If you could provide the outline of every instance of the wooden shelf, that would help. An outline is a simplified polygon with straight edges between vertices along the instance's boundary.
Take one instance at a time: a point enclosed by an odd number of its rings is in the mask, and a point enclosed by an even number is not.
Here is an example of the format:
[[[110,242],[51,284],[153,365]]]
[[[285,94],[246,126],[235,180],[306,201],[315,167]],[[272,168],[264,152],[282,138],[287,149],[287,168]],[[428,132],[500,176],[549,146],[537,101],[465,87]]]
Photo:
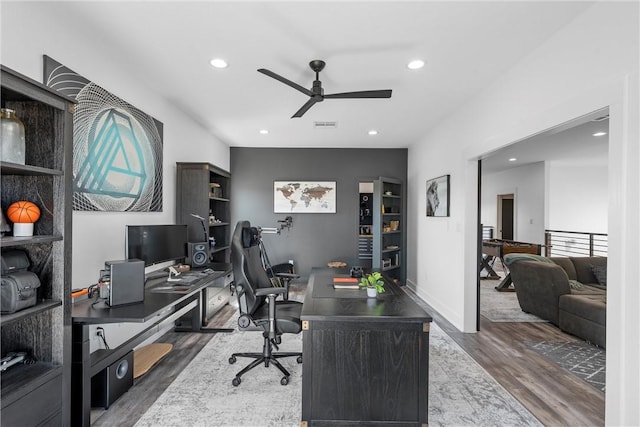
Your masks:
[[[3,327],[15,321],[32,316],[32,315],[49,310],[62,305],[62,300],[43,300],[45,301],[38,302],[35,306],[24,309],[14,313],[0,315],[0,323]]]
[[[61,374],[62,370],[61,366],[45,362],[37,362],[33,364],[18,364],[11,367],[6,371],[2,372],[0,377],[2,384],[2,406],[5,407],[21,398],[32,390],[43,384],[54,377]]]
[[[63,236],[43,235],[37,235],[35,236],[21,237],[17,237],[9,236],[0,238],[0,247],[5,248],[5,247],[20,246],[34,244],[39,244],[46,243],[63,240]]]
[[[60,176],[64,175],[63,171],[35,166],[28,165],[24,165],[1,161],[0,164],[0,170],[3,175],[13,175],[36,176]]]
[[[211,253],[216,253],[224,251],[230,249],[230,246],[224,246],[218,247],[220,246],[215,246],[214,249],[211,250]]]
[[[229,199],[216,197],[210,196],[209,199],[221,202],[227,202],[231,201]]]

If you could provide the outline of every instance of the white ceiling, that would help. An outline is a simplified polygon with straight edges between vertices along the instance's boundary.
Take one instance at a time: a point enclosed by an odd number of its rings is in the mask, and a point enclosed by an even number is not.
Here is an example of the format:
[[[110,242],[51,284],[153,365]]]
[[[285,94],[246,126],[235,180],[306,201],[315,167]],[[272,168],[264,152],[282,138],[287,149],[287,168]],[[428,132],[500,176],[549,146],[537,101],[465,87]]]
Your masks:
[[[593,3],[586,2],[534,2],[384,1],[366,2],[308,1],[288,2],[152,1],[125,2],[49,2],[81,32],[88,31],[99,39],[111,57],[155,91],[161,94],[230,146],[261,147],[406,147],[417,141],[442,119],[484,88]],[[324,59],[328,64],[320,76],[326,93],[381,89],[393,89],[392,99],[327,100],[314,106],[300,120],[290,118],[308,99],[305,95],[256,71],[260,68],[266,68],[310,89],[314,76],[307,63],[314,59]],[[226,70],[213,69],[208,63],[212,57],[223,57],[230,65]],[[422,58],[427,65],[419,71],[408,70],[405,65],[414,58]],[[337,121],[337,129],[314,129],[313,121]],[[380,133],[373,137],[366,134],[372,128]],[[259,135],[259,129],[269,129],[269,135]]]
[[[590,165],[607,165],[608,161],[609,123],[607,111],[597,111],[540,133],[490,154],[482,160],[482,172],[486,174],[499,172],[512,168],[544,161],[553,161],[557,164]],[[605,132],[605,135],[593,136],[599,132]],[[514,157],[516,161],[508,161]]]

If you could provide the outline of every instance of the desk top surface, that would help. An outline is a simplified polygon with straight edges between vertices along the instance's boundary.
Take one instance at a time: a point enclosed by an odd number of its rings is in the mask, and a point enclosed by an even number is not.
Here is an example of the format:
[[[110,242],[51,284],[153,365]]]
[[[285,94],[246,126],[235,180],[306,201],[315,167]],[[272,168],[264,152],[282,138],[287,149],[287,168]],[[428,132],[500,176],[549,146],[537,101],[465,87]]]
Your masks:
[[[397,285],[385,280],[385,292],[374,298],[367,297],[366,290],[333,289],[333,278],[335,274],[344,274],[343,270],[326,268],[313,268],[310,276],[301,316],[301,320],[326,320],[359,321],[365,319],[369,321],[383,321],[432,322],[432,317]]]
[[[107,307],[103,301],[93,305],[93,300],[86,300],[75,303],[72,308],[72,322],[77,323],[96,323],[145,322],[160,314],[169,308],[190,299],[213,281],[228,274],[232,269],[230,264],[218,264],[211,267],[214,271],[188,283],[188,287],[177,282],[168,282],[166,277],[149,280],[145,286],[144,302],[114,307]],[[168,289],[173,286],[177,287],[173,292]]]

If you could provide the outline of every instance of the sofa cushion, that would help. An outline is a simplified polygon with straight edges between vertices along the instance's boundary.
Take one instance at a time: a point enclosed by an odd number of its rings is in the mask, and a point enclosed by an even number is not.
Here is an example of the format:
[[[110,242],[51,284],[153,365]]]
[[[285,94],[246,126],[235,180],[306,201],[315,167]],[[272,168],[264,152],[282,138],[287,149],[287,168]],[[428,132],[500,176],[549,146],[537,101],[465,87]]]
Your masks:
[[[577,280],[583,283],[590,283],[581,281],[577,278],[577,274],[573,263],[570,258],[566,257],[551,257],[550,259],[559,266],[563,268],[569,279],[570,280]]]
[[[560,309],[601,325],[606,325],[606,295],[578,295],[572,294],[570,295],[562,295],[559,299],[559,307]]]
[[[606,295],[571,295],[564,295],[559,298],[559,327],[564,331],[586,340],[603,348],[606,347]]]
[[[606,266],[602,266],[592,265],[591,268],[592,272],[596,279],[599,285],[604,286],[608,285],[607,284],[607,268]]]
[[[583,284],[579,289],[571,288],[571,295],[597,295],[606,296],[606,288],[597,287],[591,284]]]
[[[593,266],[606,267],[607,263],[607,257],[571,257],[570,259],[574,265],[576,273],[576,279],[584,284],[597,284],[598,282],[592,271],[591,267]]]

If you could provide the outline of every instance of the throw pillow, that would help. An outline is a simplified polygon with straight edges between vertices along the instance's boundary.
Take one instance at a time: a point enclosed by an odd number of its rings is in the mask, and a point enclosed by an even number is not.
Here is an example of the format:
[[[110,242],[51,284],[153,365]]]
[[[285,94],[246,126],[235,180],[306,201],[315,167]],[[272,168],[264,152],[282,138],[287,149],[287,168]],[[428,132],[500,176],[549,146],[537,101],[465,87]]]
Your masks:
[[[602,286],[607,286],[607,267],[605,266],[595,266],[591,265],[591,270],[595,277],[598,283]]]
[[[580,282],[579,281],[570,279],[569,282],[568,280],[571,289],[581,289],[583,288],[583,284]]]

